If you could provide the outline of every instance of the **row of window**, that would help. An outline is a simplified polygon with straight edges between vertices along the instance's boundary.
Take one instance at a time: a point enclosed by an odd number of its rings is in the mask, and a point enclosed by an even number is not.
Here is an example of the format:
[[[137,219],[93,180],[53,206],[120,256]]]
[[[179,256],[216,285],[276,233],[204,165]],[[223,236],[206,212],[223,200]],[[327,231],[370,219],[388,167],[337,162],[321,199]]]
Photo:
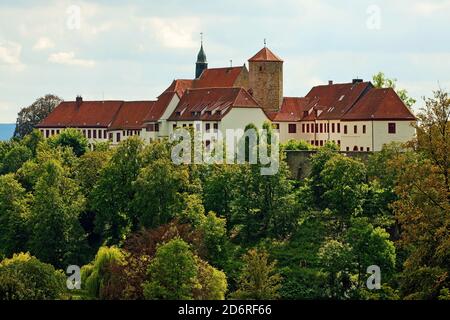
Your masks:
[[[206,122],[205,127],[206,132],[210,132],[211,130],[211,124]],[[219,128],[219,124],[217,123],[213,123],[213,128],[214,132],[217,132]],[[183,124],[182,126],[183,128],[190,127],[188,128],[193,128],[193,124],[192,123],[190,124]],[[198,123],[196,125],[196,130],[199,131],[200,131],[201,127],[201,125],[202,124]],[[178,126],[177,124],[173,124],[173,130],[175,130]]]
[[[318,146],[323,146],[326,144],[327,140],[312,140],[310,141],[309,141],[311,145]],[[362,152],[365,151],[370,152],[370,147],[366,147],[366,149],[363,147],[354,146],[353,151],[358,151]],[[341,140],[332,140],[332,142],[340,146],[341,144]],[[346,151],[350,151],[350,147],[346,147]]]
[[[111,132],[108,134],[107,130],[101,129],[82,129],[81,131],[84,137],[88,139],[107,139],[112,140],[113,136]],[[56,135],[60,133],[60,129],[41,129],[41,131],[47,139],[48,138],[56,134]],[[123,129],[122,134],[124,137],[129,136],[140,135],[142,131],[138,130],[124,130]],[[121,139],[121,134],[122,133],[118,132],[116,138],[117,136],[117,141],[118,143]]]
[[[340,123],[331,123],[331,131],[330,128],[330,123],[320,123],[311,124],[307,123],[302,125],[302,133],[340,133],[341,129]],[[388,134],[396,134],[396,123],[388,123]],[[297,133],[297,124],[288,124],[288,133],[293,134]],[[353,129],[353,133],[358,135],[358,126],[354,124]],[[343,128],[344,134],[348,134],[348,126],[344,124]],[[362,125],[362,134],[366,134],[367,130],[366,129],[366,125]],[[274,128],[279,130],[279,123]]]
[[[326,140],[311,140],[310,143],[311,145],[320,146],[324,146],[324,144],[328,141]],[[341,140],[332,140],[333,143],[336,144],[340,146],[341,144]]]
[[[370,152],[370,147],[366,147],[366,150],[364,150],[364,147],[359,147],[358,149],[358,146],[354,146],[353,150],[351,151],[359,152],[357,151],[363,152],[365,151]],[[350,151],[350,147],[347,146],[346,149],[346,151]]]

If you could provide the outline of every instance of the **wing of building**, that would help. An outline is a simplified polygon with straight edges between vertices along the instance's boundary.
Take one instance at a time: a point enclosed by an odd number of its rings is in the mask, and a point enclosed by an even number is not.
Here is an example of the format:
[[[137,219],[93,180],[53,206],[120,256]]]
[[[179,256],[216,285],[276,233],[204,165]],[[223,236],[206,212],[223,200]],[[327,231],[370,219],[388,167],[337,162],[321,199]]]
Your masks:
[[[176,127],[190,127],[205,133],[220,131],[224,133],[228,129],[243,129],[251,123],[261,128],[265,121],[271,121],[280,134],[281,143],[292,139],[300,139],[320,147],[328,141],[332,141],[340,145],[342,151],[379,151],[385,143],[394,141],[405,142],[416,136],[413,125],[416,121],[415,116],[402,101],[393,89],[377,89],[370,83],[356,78],[348,83],[334,83],[330,80],[327,84],[314,87],[303,97],[283,97],[283,60],[265,46],[248,61],[248,70],[245,64],[240,67],[209,68],[202,42],[195,67],[195,79],[177,79],[155,100],[130,102],[122,101],[85,101],[79,96],[74,102],[63,102],[45,119],[37,126],[47,138],[58,133],[65,128],[79,128],[91,142],[108,140],[115,144],[131,136],[138,135],[147,142],[169,137]]]

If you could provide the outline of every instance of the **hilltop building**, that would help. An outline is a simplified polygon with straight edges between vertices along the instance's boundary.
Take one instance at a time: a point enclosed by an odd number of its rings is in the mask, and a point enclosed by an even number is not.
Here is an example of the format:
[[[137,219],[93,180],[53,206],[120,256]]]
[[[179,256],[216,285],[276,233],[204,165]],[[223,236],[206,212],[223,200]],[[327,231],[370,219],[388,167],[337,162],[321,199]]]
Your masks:
[[[57,134],[64,128],[78,128],[92,142],[110,140],[114,145],[131,136],[137,135],[147,142],[169,137],[176,127],[191,127],[198,131],[205,132],[225,131],[227,129],[244,129],[250,122],[261,128],[264,122],[271,121],[275,129],[279,131],[281,143],[294,138],[304,140],[316,146],[323,146],[328,140],[339,144],[342,151],[379,151],[384,144],[394,141],[405,142],[413,138],[415,134],[413,125],[416,121],[415,116],[392,89],[377,89],[370,83],[357,78],[348,83],[336,84],[329,80],[328,84],[315,86],[303,97],[284,97],[283,92],[283,60],[276,55],[266,46],[248,60],[249,69],[244,65],[240,67],[208,68],[208,63],[202,42],[197,58],[194,79],[176,79],[155,101],[85,101],[79,96],[72,102],[63,102],[44,120],[37,127],[47,137]]]

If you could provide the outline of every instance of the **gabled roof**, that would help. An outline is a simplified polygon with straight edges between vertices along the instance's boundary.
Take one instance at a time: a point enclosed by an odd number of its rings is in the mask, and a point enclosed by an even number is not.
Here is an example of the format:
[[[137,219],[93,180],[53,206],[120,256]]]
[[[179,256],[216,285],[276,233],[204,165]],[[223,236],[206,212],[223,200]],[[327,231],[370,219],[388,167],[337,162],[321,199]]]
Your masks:
[[[226,87],[233,87],[236,81],[245,68],[245,65],[240,67],[233,67],[215,68],[205,69],[201,75],[199,79],[180,79],[174,80],[170,86],[163,93],[172,92],[176,92],[180,98],[187,89],[215,88]]]
[[[184,94],[185,90],[193,88],[195,80],[189,79],[175,79],[171,84],[164,92],[163,94],[169,92],[176,92],[180,98],[183,94]]]
[[[172,100],[176,93],[174,92],[166,92],[164,93],[158,97],[158,99],[152,106],[146,115],[143,122],[145,123],[148,122],[155,122],[159,120],[166,110],[166,109]]]
[[[254,108],[260,108],[260,107],[250,94],[244,88],[207,88],[203,89],[191,89],[186,91],[172,114],[169,118],[170,121],[197,121],[201,120],[206,121],[220,121],[233,107]]]
[[[271,116],[272,121],[277,122],[291,122],[300,121],[303,116],[303,112],[308,110],[309,99],[301,97],[284,97],[282,105],[279,111]]]
[[[417,119],[414,115],[403,102],[392,88],[382,89],[374,88],[369,91],[356,103],[354,107],[343,116],[341,120],[411,120],[413,121]]]
[[[251,62],[283,62],[283,60],[276,55],[270,50],[266,47],[265,47],[262,49],[255,55],[251,58],[248,60]]]
[[[216,68],[205,69],[199,79],[195,80],[193,88],[199,89],[202,88],[225,87],[233,87],[236,81],[241,73],[245,67],[241,66],[241,67]]]
[[[110,127],[111,130],[118,129],[139,129],[142,127],[143,121],[145,117],[153,106],[155,105],[156,101],[136,101],[132,102],[124,102],[121,107],[114,120]]]
[[[339,120],[347,111],[351,109],[360,98],[364,94],[374,86],[369,82],[357,82],[355,83],[332,84],[317,86],[312,88],[311,90],[306,96],[309,100],[308,108],[313,111],[306,117],[301,120]]]
[[[75,102],[63,102],[54,109],[37,127],[108,127],[113,121],[123,102],[124,101],[82,101],[79,105]]]

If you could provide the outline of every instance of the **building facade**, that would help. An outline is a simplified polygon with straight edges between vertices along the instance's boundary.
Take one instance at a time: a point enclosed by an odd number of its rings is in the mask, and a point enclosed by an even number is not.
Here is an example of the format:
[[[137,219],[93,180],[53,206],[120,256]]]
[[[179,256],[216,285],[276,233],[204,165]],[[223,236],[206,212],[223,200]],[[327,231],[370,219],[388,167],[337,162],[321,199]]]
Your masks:
[[[139,136],[147,143],[160,139],[168,138],[177,127],[188,127],[203,133],[220,131],[224,134],[227,129],[244,129],[249,123],[261,128],[265,121],[271,121],[274,127],[280,133],[280,142],[286,142],[291,139],[302,140],[316,146],[322,146],[329,142],[333,142],[340,146],[341,151],[379,151],[384,144],[395,141],[406,142],[415,137],[415,116],[392,89],[377,89],[370,83],[356,78],[348,83],[335,84],[331,81],[324,85],[315,86],[303,97],[283,97],[283,60],[265,47],[248,60],[249,69],[244,65],[240,67],[209,68],[202,42],[197,59],[194,79],[177,79],[155,100],[131,102],[121,101],[85,101],[79,96],[74,102],[63,102],[44,120],[37,127],[47,138],[60,133],[65,128],[78,128],[91,143],[109,141],[114,145],[132,136]]]

